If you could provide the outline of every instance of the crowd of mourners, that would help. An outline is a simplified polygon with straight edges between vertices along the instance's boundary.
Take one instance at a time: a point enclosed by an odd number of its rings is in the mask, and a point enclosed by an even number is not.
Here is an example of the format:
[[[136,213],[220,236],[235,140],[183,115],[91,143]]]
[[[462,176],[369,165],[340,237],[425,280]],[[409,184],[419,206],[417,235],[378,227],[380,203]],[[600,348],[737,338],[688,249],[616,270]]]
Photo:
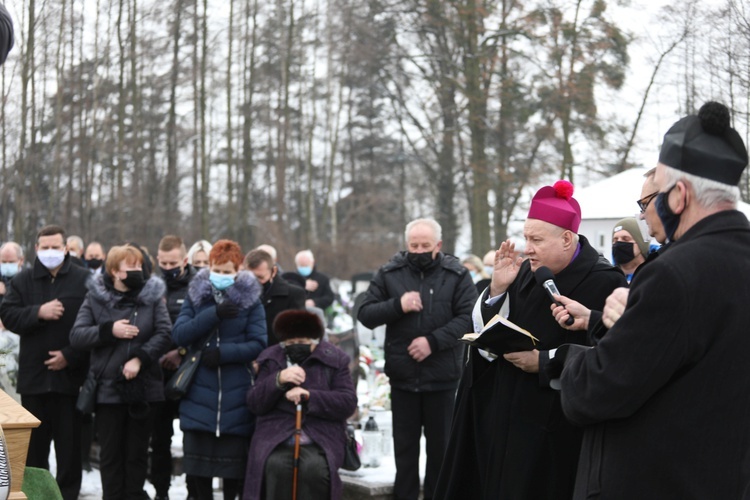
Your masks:
[[[398,500],[437,499],[750,499],[750,378],[747,373],[750,278],[750,222],[737,208],[749,154],[727,107],[712,101],[672,125],[663,138],[656,167],[647,173],[637,203],[641,215],[620,220],[612,230],[612,266],[579,231],[582,214],[571,184],[564,180],[538,190],[531,200],[523,230],[523,247],[508,239],[484,257],[459,259],[442,251],[441,226],[432,218],[415,219],[405,227],[404,248],[378,269],[355,308],[357,320],[371,329],[385,325],[385,372],[390,383],[395,474],[392,496]],[[42,422],[31,434],[26,465],[48,469],[51,443],[57,458],[57,483],[64,500],[78,499],[84,462],[94,436],[98,445],[103,496],[107,500],[147,499],[144,484],[148,477],[159,499],[168,498],[173,468],[170,449],[176,417],[183,434],[183,464],[189,499],[213,499],[213,478],[221,478],[224,499],[340,499],[344,495],[339,471],[348,449],[346,422],[356,413],[357,398],[346,354],[327,341],[323,312],[334,300],[328,277],[318,271],[311,250],[297,252],[294,271],[281,274],[274,248],[264,244],[245,255],[235,240],[200,241],[188,248],[177,235],[163,236],[154,255],[133,240],[106,249],[100,242],[88,243],[50,224],[36,234],[33,260],[26,265],[22,246],[9,240],[0,247],[0,318],[5,328],[20,337],[17,389],[23,406]],[[12,20],[0,3],[0,65],[14,44]],[[419,470],[423,436],[426,450],[424,479]]]

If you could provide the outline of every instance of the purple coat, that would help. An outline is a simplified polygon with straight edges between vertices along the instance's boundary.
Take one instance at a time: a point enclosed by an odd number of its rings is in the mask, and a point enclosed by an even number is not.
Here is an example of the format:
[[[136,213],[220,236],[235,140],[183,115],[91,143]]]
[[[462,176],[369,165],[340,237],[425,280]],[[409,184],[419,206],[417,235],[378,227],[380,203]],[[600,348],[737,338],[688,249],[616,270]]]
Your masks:
[[[340,349],[323,340],[310,356],[301,366],[306,371],[306,379],[302,386],[310,392],[310,397],[304,408],[302,427],[305,433],[325,451],[330,473],[331,489],[331,500],[342,497],[342,485],[338,472],[344,458],[346,419],[354,413],[358,401],[348,367],[349,357]],[[276,374],[288,366],[282,346],[277,344],[266,349],[258,356],[259,371],[255,385],[247,392],[247,402],[250,409],[257,417],[255,430],[250,447],[243,499],[248,500],[260,499],[265,464],[268,457],[275,448],[293,434],[295,425],[295,405],[285,398],[285,392],[276,387]]]

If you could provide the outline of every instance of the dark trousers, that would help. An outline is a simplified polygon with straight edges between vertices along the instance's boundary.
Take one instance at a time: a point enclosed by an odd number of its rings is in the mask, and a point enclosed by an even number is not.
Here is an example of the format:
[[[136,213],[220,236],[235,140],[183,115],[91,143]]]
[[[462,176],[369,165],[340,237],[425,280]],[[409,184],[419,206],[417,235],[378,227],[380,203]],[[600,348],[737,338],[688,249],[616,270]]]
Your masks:
[[[151,403],[152,407],[146,418],[133,418],[129,413],[127,404],[99,404],[96,408],[96,423],[98,440],[100,445],[100,470],[104,500],[132,500],[149,498],[143,489],[147,473],[148,446],[153,422],[153,407],[156,403]]]
[[[450,426],[455,394],[454,390],[430,392],[411,392],[391,388],[391,404],[393,424],[393,434],[396,475],[394,486],[394,500],[417,500],[420,490],[419,467],[420,441],[423,428],[426,441],[426,470],[424,484],[424,499],[432,498],[440,469],[444,456],[450,432]]]
[[[186,480],[188,487],[194,493],[188,498],[194,498],[197,500],[214,500],[212,482],[214,478],[201,476],[187,475]],[[244,482],[239,479],[223,478],[223,496],[224,500],[235,500],[239,494],[241,494]]]
[[[41,421],[41,425],[32,430],[29,445],[26,466],[49,469],[49,463],[50,443],[54,441],[57,463],[57,475],[56,479],[64,500],[76,500],[79,494],[82,476],[81,451],[81,415],[75,408],[76,396],[51,393],[21,396],[23,407]]]
[[[330,498],[330,471],[324,450],[315,444],[300,446],[297,481],[297,498],[302,500],[325,499]],[[261,498],[268,500],[283,499],[291,499],[293,488],[294,447],[281,444],[269,456],[265,464],[263,494]]]
[[[153,430],[151,438],[151,458],[150,463],[151,471],[149,479],[154,486],[157,497],[167,497],[170,488],[173,463],[171,452],[171,443],[173,435],[173,421],[178,415],[179,401],[168,401],[154,407],[154,415]]]

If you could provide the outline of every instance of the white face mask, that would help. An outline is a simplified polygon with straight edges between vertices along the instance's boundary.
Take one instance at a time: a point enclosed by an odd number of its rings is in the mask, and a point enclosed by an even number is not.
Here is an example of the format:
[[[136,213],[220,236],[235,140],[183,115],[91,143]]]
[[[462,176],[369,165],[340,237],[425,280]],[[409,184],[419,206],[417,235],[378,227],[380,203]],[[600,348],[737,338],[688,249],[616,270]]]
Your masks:
[[[37,251],[37,257],[44,266],[48,269],[55,269],[63,263],[65,257],[65,253],[63,250],[49,249],[44,250]]]

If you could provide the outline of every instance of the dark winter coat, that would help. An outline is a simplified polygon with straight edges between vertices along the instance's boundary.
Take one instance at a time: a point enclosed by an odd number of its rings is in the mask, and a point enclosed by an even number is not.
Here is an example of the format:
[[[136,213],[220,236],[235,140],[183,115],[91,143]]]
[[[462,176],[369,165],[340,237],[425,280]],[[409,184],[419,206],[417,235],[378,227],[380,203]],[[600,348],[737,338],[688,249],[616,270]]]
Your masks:
[[[192,265],[187,264],[182,275],[172,280],[165,280],[166,286],[166,295],[167,307],[171,321],[175,323],[187,296],[188,291],[188,287],[193,277],[196,275],[197,271]]]
[[[725,210],[700,221],[669,247],[668,251],[642,269],[632,282],[625,312],[595,348],[568,359],[561,378],[563,408],[570,421],[586,427],[574,498],[637,499],[734,499],[747,498],[750,494],[750,380],[748,370],[750,310],[747,299],[750,295],[750,225],[743,213]]]
[[[89,292],[79,312],[70,336],[71,345],[79,349],[91,351],[91,371],[98,377],[97,404],[114,404],[125,403],[117,387],[122,381],[122,367],[128,361],[137,357],[142,363],[140,371],[134,382],[144,384],[146,401],[153,402],[164,400],[162,376],[158,360],[169,348],[171,324],[163,299],[165,286],[161,278],[152,276],[133,298],[114,289],[111,279],[108,275],[98,274],[93,276],[88,285]],[[113,322],[126,318],[139,329],[138,335],[131,339],[119,339],[112,334]]]
[[[248,437],[252,434],[253,420],[245,402],[245,395],[253,380],[251,364],[266,346],[266,333],[265,312],[259,299],[261,287],[253,275],[246,271],[239,272],[234,284],[221,293],[222,300],[227,300],[239,306],[239,313],[235,318],[219,319],[216,310],[215,290],[209,280],[209,269],[197,273],[190,285],[187,299],[173,328],[172,334],[175,344],[193,349],[200,347],[218,347],[220,355],[220,363],[218,367],[199,366],[188,393],[180,402],[180,422],[182,431],[199,431]]]
[[[455,389],[461,373],[461,359],[464,347],[457,340],[471,330],[470,315],[478,293],[467,269],[454,256],[440,253],[427,271],[422,272],[406,260],[407,251],[398,253],[376,273],[371,282],[357,317],[368,329],[386,324],[385,353],[385,370],[392,386],[402,390],[415,392],[448,390]],[[429,341],[432,353],[420,363],[414,360],[408,353],[407,348],[414,339],[424,335]],[[420,312],[404,313],[401,307],[401,296],[408,291],[419,291],[424,309]]]
[[[342,498],[342,484],[337,471],[343,463],[345,441],[346,419],[354,413],[358,401],[348,367],[349,358],[343,351],[325,341],[321,341],[309,358],[300,365],[305,370],[306,379],[302,386],[310,392],[310,397],[304,407],[302,428],[306,435],[324,450],[328,464],[331,483],[331,500]],[[276,374],[287,367],[287,362],[282,346],[276,345],[265,350],[257,359],[260,367],[256,384],[247,394],[247,403],[251,411],[257,415],[256,430],[251,444],[243,498],[247,500],[260,499],[265,464],[268,457],[276,447],[294,434],[296,406],[285,398],[285,391],[276,387]]]
[[[268,345],[276,345],[279,341],[272,329],[274,319],[281,312],[292,309],[297,310],[301,310],[305,309],[305,290],[290,283],[279,276],[276,276],[268,289],[263,291],[262,296],[262,301],[265,311],[268,336]]]
[[[55,393],[76,395],[87,373],[89,356],[87,352],[76,349],[70,345],[69,335],[87,291],[86,283],[90,275],[87,271],[71,264],[68,255],[54,278],[36,258],[32,268],[21,270],[10,282],[0,308],[0,317],[5,327],[20,336],[18,382],[18,394],[32,394]],[[38,313],[41,305],[56,298],[63,304],[64,310],[62,317],[55,321],[40,320]],[[49,351],[61,350],[68,364],[65,369],[57,371],[49,370],[44,363],[49,357]]]
[[[333,304],[334,300],[334,293],[331,287],[329,277],[314,268],[312,272],[309,276],[305,277],[300,276],[301,280],[303,283],[307,280],[312,280],[318,283],[317,289],[313,291],[306,291],[306,299],[312,299],[317,307],[324,310]]]
[[[504,300],[509,300],[509,319],[529,331],[541,341],[539,348],[540,373],[526,373],[501,357],[491,362],[480,356],[476,348],[470,349],[469,361],[465,368],[457,396],[450,440],[436,488],[436,499],[468,498],[480,500],[509,499],[569,499],[572,494],[582,431],[569,424],[563,416],[558,391],[551,389],[545,372],[550,350],[564,343],[586,344],[586,331],[570,332],[559,326],[550,312],[551,302],[545,290],[536,283],[529,261],[525,261],[503,299],[491,306],[486,305],[488,290],[481,297],[474,312],[485,322],[498,313]],[[567,267],[555,276],[557,286],[562,294],[591,308],[601,310],[608,295],[616,288],[627,284],[624,275],[596,252],[585,238],[580,237],[580,253]]]

